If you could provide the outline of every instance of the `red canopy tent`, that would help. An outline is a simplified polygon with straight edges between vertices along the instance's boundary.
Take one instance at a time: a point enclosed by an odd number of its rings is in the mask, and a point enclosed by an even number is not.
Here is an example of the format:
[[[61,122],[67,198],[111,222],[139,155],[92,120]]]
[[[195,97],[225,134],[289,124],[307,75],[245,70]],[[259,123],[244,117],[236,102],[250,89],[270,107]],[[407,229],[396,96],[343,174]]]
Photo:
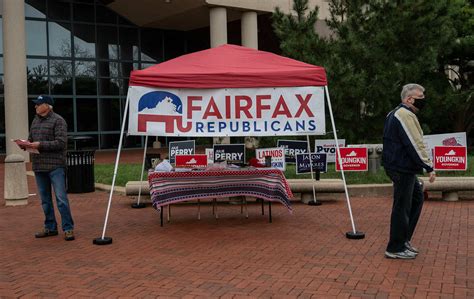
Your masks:
[[[130,78],[130,86],[137,86],[177,88],[215,88],[272,87],[319,86],[326,86],[327,82],[324,68],[305,63],[271,53],[234,45],[224,45],[217,47],[189,54],[155,65],[143,70],[132,71]]]
[[[151,88],[208,89],[257,88],[299,87],[323,87],[329,110],[336,144],[336,149],[340,157],[335,125],[327,85],[326,73],[323,67],[315,66],[271,53],[234,45],[223,45],[218,47],[189,54],[152,66],[147,69],[132,71],[129,84],[129,91],[126,103],[114,173],[103,230],[102,237],[94,239],[94,244],[100,245],[112,243],[112,238],[105,236],[106,229],[111,203],[120,155],[127,111],[129,111],[130,93],[132,89],[145,87]],[[356,231],[343,169],[341,172],[345,188],[345,192],[352,225],[352,232],[345,233],[348,238],[359,239],[364,237],[363,233]],[[145,161],[146,146],[143,158],[143,166]]]

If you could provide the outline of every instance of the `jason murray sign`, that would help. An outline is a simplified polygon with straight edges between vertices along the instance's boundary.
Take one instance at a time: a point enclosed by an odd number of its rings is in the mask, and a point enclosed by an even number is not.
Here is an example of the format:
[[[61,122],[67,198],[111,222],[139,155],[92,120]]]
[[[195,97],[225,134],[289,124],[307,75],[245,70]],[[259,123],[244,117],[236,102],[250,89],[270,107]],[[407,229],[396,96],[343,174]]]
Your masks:
[[[344,171],[368,171],[368,151],[366,147],[362,147],[360,148],[340,148],[341,159]],[[341,169],[336,151],[336,171],[340,171]]]
[[[197,154],[193,155],[176,155],[175,160],[175,165],[176,167],[187,168],[206,168],[207,166],[207,155],[203,154]]]
[[[256,149],[256,157],[261,164],[265,164],[265,157],[271,157],[271,167],[285,171],[285,149],[282,147],[279,147],[275,148],[268,148]]]
[[[216,144],[213,146],[214,158],[214,162],[226,161],[230,163],[245,163],[245,144]]]
[[[129,109],[129,135],[183,136],[255,136],[325,134],[324,87],[318,87],[239,88],[219,89],[168,89],[164,90],[138,86],[131,86],[128,91]]]
[[[189,140],[187,141],[183,141],[169,142],[169,155],[170,163],[175,163],[175,156],[178,155],[187,155],[194,154],[195,150],[195,141],[193,140]]]
[[[467,168],[467,152],[466,147],[460,146],[434,146],[434,170],[458,170],[465,171]]]

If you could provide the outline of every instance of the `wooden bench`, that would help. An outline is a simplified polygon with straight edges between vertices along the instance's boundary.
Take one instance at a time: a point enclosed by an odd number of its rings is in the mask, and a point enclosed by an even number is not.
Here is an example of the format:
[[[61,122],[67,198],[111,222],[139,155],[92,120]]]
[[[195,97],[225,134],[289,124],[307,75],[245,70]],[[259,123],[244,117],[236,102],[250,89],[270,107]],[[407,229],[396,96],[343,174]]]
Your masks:
[[[429,183],[428,177],[418,177],[423,180],[426,191],[438,191],[442,192],[442,196],[443,200],[448,201],[456,201],[460,198],[458,192],[463,191],[474,191],[474,177],[437,177],[434,183]]]

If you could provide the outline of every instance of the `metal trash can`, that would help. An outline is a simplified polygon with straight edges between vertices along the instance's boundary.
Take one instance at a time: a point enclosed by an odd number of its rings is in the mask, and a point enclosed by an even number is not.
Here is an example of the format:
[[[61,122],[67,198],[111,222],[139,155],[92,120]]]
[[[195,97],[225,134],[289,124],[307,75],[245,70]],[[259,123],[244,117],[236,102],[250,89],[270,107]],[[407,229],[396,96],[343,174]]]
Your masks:
[[[83,150],[79,151],[67,151],[67,193],[79,193],[94,192],[95,190],[94,164],[95,156],[95,150]]]

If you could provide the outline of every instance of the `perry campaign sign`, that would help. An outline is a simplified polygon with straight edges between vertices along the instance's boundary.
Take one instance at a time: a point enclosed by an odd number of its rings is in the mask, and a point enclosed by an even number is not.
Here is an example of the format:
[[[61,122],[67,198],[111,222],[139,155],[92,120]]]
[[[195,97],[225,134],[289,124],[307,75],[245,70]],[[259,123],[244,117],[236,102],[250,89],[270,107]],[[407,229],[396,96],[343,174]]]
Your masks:
[[[137,86],[131,86],[128,91],[129,109],[129,122],[128,133],[132,135],[179,136],[255,136],[325,134],[324,87],[298,87],[252,88],[208,89],[160,89]]]
[[[226,161],[230,163],[245,163],[245,144],[216,144],[213,146],[214,158],[214,162]]]
[[[178,155],[187,155],[194,154],[195,152],[195,142],[194,140],[190,140],[188,141],[183,141],[169,142],[169,157],[170,163],[175,163],[175,156]]]
[[[467,168],[467,148],[463,146],[434,146],[434,170],[452,170],[465,171]]]
[[[311,160],[313,171],[314,172],[318,171],[323,172],[327,172],[327,154],[323,153],[311,153]],[[309,154],[296,154],[296,174],[311,173],[311,166],[309,158]]]
[[[368,151],[366,147],[362,147],[360,148],[340,148],[341,159],[344,171],[368,171]],[[340,171],[341,169],[338,159],[337,152],[336,153],[336,171]]]
[[[175,165],[176,167],[187,168],[206,168],[207,166],[207,155],[203,154],[197,154],[193,155],[176,155],[175,160]]]
[[[265,164],[265,157],[269,156],[270,158],[271,156],[271,167],[285,171],[286,166],[285,161],[285,151],[283,147],[279,147],[275,148],[266,148],[256,149],[256,157],[261,164]]]
[[[296,155],[298,154],[307,153],[308,151],[308,145],[307,141],[289,140],[278,140],[277,143],[277,147],[284,147],[285,149],[285,159],[286,163],[295,163],[296,161]]]

